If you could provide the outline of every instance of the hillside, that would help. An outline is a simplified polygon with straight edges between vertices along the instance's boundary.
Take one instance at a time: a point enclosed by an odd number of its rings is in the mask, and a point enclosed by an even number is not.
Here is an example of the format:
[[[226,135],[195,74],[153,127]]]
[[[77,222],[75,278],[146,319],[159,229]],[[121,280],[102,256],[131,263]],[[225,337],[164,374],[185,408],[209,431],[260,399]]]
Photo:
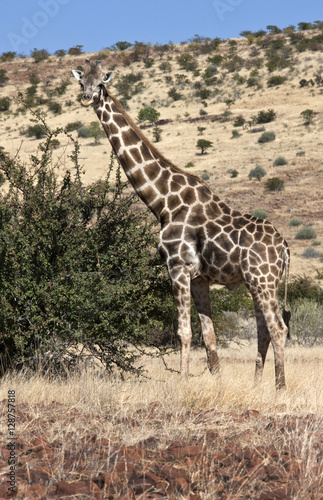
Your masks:
[[[78,100],[80,90],[70,71],[83,65],[85,59],[101,59],[103,68],[115,71],[110,87],[115,96],[127,104],[129,114],[136,120],[140,109],[150,105],[161,114],[157,124],[161,132],[161,139],[157,145],[161,152],[175,164],[199,176],[203,174],[214,191],[232,207],[248,213],[261,209],[267,211],[269,219],[288,240],[292,253],[291,274],[317,275],[315,268],[322,268],[318,258],[305,258],[300,255],[315,241],[314,251],[321,252],[323,237],[322,187],[323,183],[323,141],[321,132],[323,122],[322,85],[323,63],[321,35],[317,32],[297,32],[221,41],[197,41],[176,46],[141,47],[141,52],[134,48],[73,56],[51,56],[47,59],[36,63],[34,58],[15,58],[10,61],[0,61],[0,70],[4,70],[8,79],[0,89],[0,98],[9,97],[11,101],[9,110],[0,112],[1,146],[13,154],[17,151],[26,160],[37,148],[39,141],[25,134],[32,118],[30,111],[25,112],[17,99],[18,89],[31,97],[34,109],[46,111],[48,124],[52,127],[64,127],[74,122],[87,126],[97,119],[93,109],[82,108]],[[79,138],[85,181],[89,183],[104,177],[109,158],[110,146],[105,136],[97,145],[92,138]],[[299,218],[304,226],[312,226],[317,236],[309,240],[294,239],[299,227],[290,225],[291,218]],[[265,193],[266,179],[276,177],[284,181],[284,190]],[[268,123],[258,123],[256,118],[262,110],[274,110],[276,118]],[[69,152],[62,140],[55,153],[64,167]],[[262,180],[249,179],[248,175],[258,164],[267,171]],[[212,146],[202,156],[196,146],[198,138],[212,141]],[[259,144],[258,139],[264,131],[275,132],[275,141]],[[314,111],[312,120],[307,124],[302,112],[309,109]],[[153,142],[153,126],[145,125],[144,132]],[[279,157],[284,157],[287,163],[274,167],[274,161]],[[310,37],[317,38],[317,42],[304,43]],[[54,111],[49,110],[48,103],[59,103],[51,106]],[[237,177],[233,176],[232,171],[237,171]]]

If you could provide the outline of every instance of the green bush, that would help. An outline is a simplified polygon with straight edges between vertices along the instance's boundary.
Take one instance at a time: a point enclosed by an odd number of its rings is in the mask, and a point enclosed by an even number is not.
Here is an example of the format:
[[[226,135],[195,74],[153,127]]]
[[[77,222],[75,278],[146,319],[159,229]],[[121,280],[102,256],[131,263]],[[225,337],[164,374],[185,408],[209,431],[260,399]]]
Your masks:
[[[96,144],[98,144],[100,142],[100,138],[105,137],[105,133],[101,124],[99,121],[95,121],[91,122],[88,128],[89,134],[89,136],[94,138]]]
[[[66,81],[62,81],[60,85],[54,88],[53,94],[59,96],[60,96],[64,95],[70,82]]]
[[[35,48],[31,52],[31,56],[34,60],[34,62],[38,63],[40,62],[48,59],[50,55],[48,51],[45,49],[41,49],[39,50]]]
[[[10,107],[11,103],[11,99],[8,97],[4,97],[0,98],[0,112],[8,111]]]
[[[273,76],[267,80],[267,86],[269,87],[273,87],[278,86],[282,84],[286,81],[286,77],[284,77],[280,75],[275,75],[277,76]]]
[[[80,138],[85,138],[90,137],[90,132],[87,126],[81,126],[77,131],[79,139]]]
[[[132,96],[139,93],[143,90],[144,86],[142,81],[143,75],[140,71],[139,73],[130,73],[121,76],[121,77],[118,81],[115,86],[120,94],[126,99],[130,100]]]
[[[310,125],[312,122],[314,118],[315,114],[313,110],[311,109],[306,109],[299,114],[303,117],[304,117],[305,121],[305,125]]]
[[[55,114],[60,114],[62,111],[62,107],[60,103],[56,101],[49,101],[47,105],[50,111],[51,111]]]
[[[17,53],[12,51],[6,51],[8,52],[3,52],[0,58],[1,61],[3,62],[7,62],[12,60],[16,57]]]
[[[141,121],[148,121],[152,124],[154,124],[158,120],[160,116],[160,112],[155,109],[156,108],[150,107],[145,107],[140,110],[138,114],[138,120]]]
[[[211,95],[211,91],[209,89],[203,88],[196,92],[196,96],[203,100],[204,100],[208,99]]]
[[[36,123],[38,124],[28,126],[27,131],[27,136],[30,137],[35,137],[36,139],[40,139],[44,137],[45,135],[45,129],[43,125],[39,123]]]
[[[264,168],[258,165],[255,168],[250,171],[248,177],[250,178],[248,179],[256,178],[259,182],[260,180],[260,179],[266,175],[266,172]]]
[[[67,132],[71,132],[77,130],[83,126],[82,123],[83,122],[77,121],[75,122],[71,122],[66,125],[65,130]]]
[[[234,121],[233,124],[234,127],[239,127],[244,125],[246,121],[246,120],[242,115],[238,115]]]
[[[153,137],[155,142],[160,142],[162,137],[161,136],[162,132],[162,128],[157,126],[154,126],[153,131]]]
[[[314,239],[317,237],[316,231],[311,227],[307,226],[305,226],[300,229],[299,230],[295,236],[295,239],[303,240]]]
[[[280,191],[284,189],[284,181],[277,177],[275,177],[267,179],[265,186],[266,191],[272,192],[276,191]]]
[[[263,110],[261,110],[258,114],[256,118],[256,123],[261,124],[270,122],[276,119],[276,112],[272,109],[268,109],[267,111]]]
[[[82,358],[82,346],[90,357],[96,358],[111,372],[117,370],[139,372],[135,361],[139,352],[135,347],[150,345],[154,333],[172,329],[176,318],[166,269],[152,249],[155,245],[155,228],[146,214],[134,209],[134,196],[125,194],[124,186],[112,160],[105,180],[90,186],[82,185],[78,161],[79,147],[76,142],[71,144],[74,149],[61,180],[61,164],[56,165],[49,143],[60,136],[59,130],[53,132],[43,125],[46,135],[41,154],[32,155],[28,167],[17,158],[0,151],[0,169],[10,185],[7,192],[1,194],[0,213],[0,329],[0,369],[3,373],[8,367],[35,368],[63,373],[77,365]],[[116,172],[116,185],[111,182],[112,171]]]
[[[252,216],[253,216],[260,219],[264,219],[268,218],[268,214],[265,210],[261,209],[257,209],[252,212]]]
[[[5,69],[0,69],[0,85],[1,87],[5,85],[8,81],[9,79],[7,75],[7,73]]]
[[[267,132],[263,132],[263,133],[258,139],[258,143],[265,143],[270,142],[275,140],[275,133],[273,132],[269,132],[269,131]]]
[[[83,52],[83,45],[76,45],[68,49],[68,54],[71,55],[81,55]]]
[[[273,163],[273,166],[280,166],[287,165],[288,163],[286,159],[282,156],[280,156],[276,158]]]
[[[168,96],[174,100],[174,101],[178,101],[178,100],[182,99],[183,95],[179,92],[177,91],[176,87],[172,87],[168,92]]]
[[[309,346],[313,346],[316,344],[323,342],[323,307],[314,300],[306,299],[296,302],[291,308],[291,315],[292,319],[291,334],[292,338],[302,345]]]
[[[152,58],[147,57],[143,59],[144,64],[145,68],[151,68],[154,64],[155,60]]]
[[[311,277],[304,275],[297,275],[290,277],[288,285],[288,302],[292,304],[305,299],[317,302],[317,303],[322,304],[323,302],[323,290],[314,281]],[[282,281],[279,286],[279,296],[281,300],[284,296],[284,284]]]
[[[296,227],[302,224],[302,222],[298,217],[294,217],[290,219],[289,224],[290,226],[295,227]]]
[[[186,70],[187,71],[194,71],[197,69],[198,65],[196,60],[191,54],[185,53],[180,56],[177,57],[177,61],[179,65],[181,68]]]
[[[201,179],[205,181],[209,180],[210,179],[210,175],[206,172],[203,172],[201,175]]]
[[[160,64],[159,69],[165,73],[168,72],[170,72],[172,68],[171,64],[168,62],[164,62]]]

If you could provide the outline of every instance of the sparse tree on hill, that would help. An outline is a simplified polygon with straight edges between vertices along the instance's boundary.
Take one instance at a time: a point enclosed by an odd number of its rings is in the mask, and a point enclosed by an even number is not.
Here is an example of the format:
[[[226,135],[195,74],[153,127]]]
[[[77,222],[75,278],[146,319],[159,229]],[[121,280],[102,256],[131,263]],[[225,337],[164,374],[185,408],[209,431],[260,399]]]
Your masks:
[[[205,154],[207,150],[208,149],[213,146],[213,143],[211,141],[203,139],[199,139],[197,142],[196,147],[199,149],[201,149],[201,155]]]
[[[160,116],[160,112],[155,109],[156,108],[151,107],[147,107],[141,109],[138,114],[138,120],[141,122],[147,121],[151,123],[151,124],[155,124],[157,120],[158,120]]]

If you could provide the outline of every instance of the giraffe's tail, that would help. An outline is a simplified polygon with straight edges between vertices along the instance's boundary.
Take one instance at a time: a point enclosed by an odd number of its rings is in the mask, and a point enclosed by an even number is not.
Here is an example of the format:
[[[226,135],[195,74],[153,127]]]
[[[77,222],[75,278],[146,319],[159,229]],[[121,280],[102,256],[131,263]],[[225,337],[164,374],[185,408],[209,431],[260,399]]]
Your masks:
[[[282,312],[283,319],[288,329],[287,334],[287,338],[289,339],[291,338],[290,334],[289,323],[291,317],[291,313],[287,308],[287,292],[288,282],[289,272],[290,256],[290,252],[288,247],[287,243],[283,251],[283,263],[285,271],[284,288],[284,293],[283,314]]]

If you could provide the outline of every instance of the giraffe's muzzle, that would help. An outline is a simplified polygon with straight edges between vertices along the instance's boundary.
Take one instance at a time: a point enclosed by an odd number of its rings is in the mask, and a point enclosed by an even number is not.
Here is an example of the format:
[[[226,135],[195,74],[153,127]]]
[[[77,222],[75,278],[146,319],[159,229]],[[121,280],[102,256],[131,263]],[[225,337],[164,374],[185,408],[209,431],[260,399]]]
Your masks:
[[[84,94],[81,99],[81,104],[85,107],[87,107],[91,105],[94,101],[93,96]]]

